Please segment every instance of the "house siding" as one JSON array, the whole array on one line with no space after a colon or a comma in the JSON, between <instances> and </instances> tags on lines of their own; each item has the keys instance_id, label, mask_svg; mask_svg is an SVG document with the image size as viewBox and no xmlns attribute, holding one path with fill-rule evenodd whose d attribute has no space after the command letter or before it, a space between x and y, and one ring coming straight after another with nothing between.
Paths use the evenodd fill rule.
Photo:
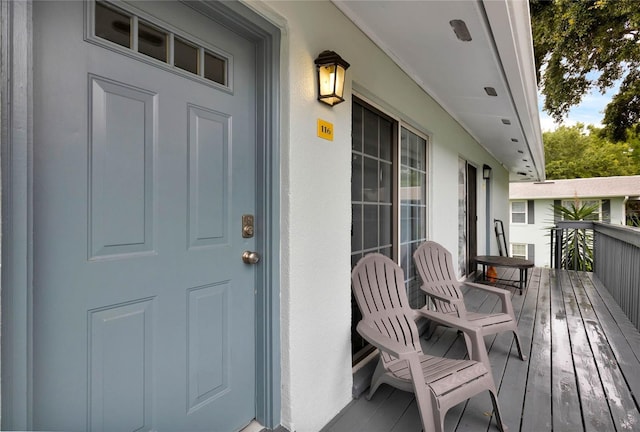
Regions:
<instances>
[{"instance_id":1,"label":"house siding","mask_svg":"<svg viewBox=\"0 0 640 432\"><path fill-rule=\"evenodd\" d=\"M524 243L528 245L532 245L536 255L528 258L534 260L536 266L541 267L550 267L550 229L558 219L558 216L554 214L553 206L561 204L562 200L546 199L529 200L535 202L534 224L510 224L510 236L507 240L511 243ZM598 198L586 197L580 199L599 199L603 201L603 211L605 211L605 200L609 200L610 223L615 224L625 224L625 212L624 197L614 197ZM520 199L515 199L512 201L523 201Z\"/></svg>"}]
</instances>

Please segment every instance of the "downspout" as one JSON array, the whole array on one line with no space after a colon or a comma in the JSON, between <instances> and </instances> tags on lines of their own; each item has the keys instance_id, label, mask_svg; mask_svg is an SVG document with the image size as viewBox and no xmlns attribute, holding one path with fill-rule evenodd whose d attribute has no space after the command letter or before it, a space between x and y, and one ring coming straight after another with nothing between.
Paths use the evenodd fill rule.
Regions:
<instances>
[{"instance_id":1,"label":"downspout","mask_svg":"<svg viewBox=\"0 0 640 432\"><path fill-rule=\"evenodd\" d=\"M485 237L486 249L486 255L491 255L491 183L490 178L486 180L486 225L486 233Z\"/></svg>"}]
</instances>

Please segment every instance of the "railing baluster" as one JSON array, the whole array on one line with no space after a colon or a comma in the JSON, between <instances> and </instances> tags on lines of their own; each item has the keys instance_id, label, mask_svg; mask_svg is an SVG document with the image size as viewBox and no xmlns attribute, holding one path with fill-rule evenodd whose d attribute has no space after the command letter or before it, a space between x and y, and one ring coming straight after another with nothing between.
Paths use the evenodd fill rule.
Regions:
<instances>
[{"instance_id":1,"label":"railing baluster","mask_svg":"<svg viewBox=\"0 0 640 432\"><path fill-rule=\"evenodd\" d=\"M596 275L618 303L621 308L636 327L640 329L640 278L640 229L599 223L594 223L594 263L593 268Z\"/></svg>"}]
</instances>

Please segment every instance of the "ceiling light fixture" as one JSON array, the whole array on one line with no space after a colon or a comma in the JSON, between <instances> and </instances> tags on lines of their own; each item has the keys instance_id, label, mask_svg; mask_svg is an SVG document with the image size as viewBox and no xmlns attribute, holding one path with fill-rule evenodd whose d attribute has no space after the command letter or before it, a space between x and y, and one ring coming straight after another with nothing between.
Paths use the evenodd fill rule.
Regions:
<instances>
[{"instance_id":1,"label":"ceiling light fixture","mask_svg":"<svg viewBox=\"0 0 640 432\"><path fill-rule=\"evenodd\" d=\"M472 40L469 30L464 21L459 19L453 19L449 23L453 29L456 36L459 40L467 42Z\"/></svg>"},{"instance_id":2,"label":"ceiling light fixture","mask_svg":"<svg viewBox=\"0 0 640 432\"><path fill-rule=\"evenodd\" d=\"M491 87L484 87L485 92L490 96L497 96L497 92L496 92L495 88Z\"/></svg>"}]
</instances>

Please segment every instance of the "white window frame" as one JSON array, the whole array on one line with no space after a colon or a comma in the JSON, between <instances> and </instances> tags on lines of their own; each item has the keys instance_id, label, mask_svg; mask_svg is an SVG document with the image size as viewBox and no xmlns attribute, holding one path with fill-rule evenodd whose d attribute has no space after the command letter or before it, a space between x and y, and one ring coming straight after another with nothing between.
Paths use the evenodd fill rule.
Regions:
<instances>
[{"instance_id":1,"label":"white window frame","mask_svg":"<svg viewBox=\"0 0 640 432\"><path fill-rule=\"evenodd\" d=\"M602 203L601 199L571 199L567 200L562 200L561 205L566 208L570 208L571 205L576 205L579 209L583 204L593 203L597 202L598 206L598 217L597 221L601 222L603 220ZM564 220L564 215L562 215L562 219Z\"/></svg>"},{"instance_id":2,"label":"white window frame","mask_svg":"<svg viewBox=\"0 0 640 432\"><path fill-rule=\"evenodd\" d=\"M515 200L510 202L510 223L516 225L524 225L528 224L528 202L525 200ZM514 213L513 209L513 205L516 203L522 203L524 206L524 211L522 212L517 212L517 214L519 214L523 213L524 215L524 221L522 222L514 222L513 217Z\"/></svg>"},{"instance_id":3,"label":"white window frame","mask_svg":"<svg viewBox=\"0 0 640 432\"><path fill-rule=\"evenodd\" d=\"M524 243L510 243L509 248L510 246L510 256L516 258L520 258L529 259L528 256L528 244ZM514 246L523 246L524 248L524 255L520 254L514 254Z\"/></svg>"}]
</instances>

